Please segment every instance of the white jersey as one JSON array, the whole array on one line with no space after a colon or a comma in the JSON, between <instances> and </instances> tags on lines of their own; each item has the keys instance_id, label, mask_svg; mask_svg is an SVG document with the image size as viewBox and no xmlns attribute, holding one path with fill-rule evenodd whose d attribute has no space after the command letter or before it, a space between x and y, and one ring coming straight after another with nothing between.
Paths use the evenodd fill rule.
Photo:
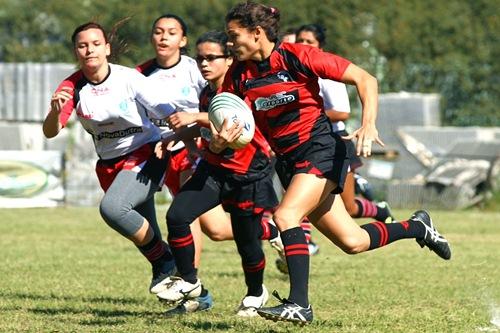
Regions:
<instances>
[{"instance_id":1,"label":"white jersey","mask_svg":"<svg viewBox=\"0 0 500 333\"><path fill-rule=\"evenodd\" d=\"M92 135L97 153L101 159L110 159L125 155L132 152L141 146L149 142L160 140L160 131L148 118L146 110L159 118L165 118L175 111L176 105L171 102L173 98L164 91L158 91L155 86L151 85L148 80L134 69L109 63L110 72L103 82L97 84L93 84L86 80L81 71L76 72L61 83L57 90L68 87L74 90L74 97L65 106L61 112L60 121L64 127L74 108L80 122L88 133Z\"/></svg>"},{"instance_id":2,"label":"white jersey","mask_svg":"<svg viewBox=\"0 0 500 333\"><path fill-rule=\"evenodd\" d=\"M170 90L176 97L175 102L177 106L177 111L190 112L199 112L199 95L202 89L206 86L206 82L200 72L194 59L184 55L181 55L180 61L176 64L168 68L161 67L154 59L148 61L143 64L138 66L137 69L163 90ZM173 135L173 131L166 123L152 119L154 123L160 127L163 139ZM181 141L174 146L171 150L177 150L184 147L184 143Z\"/></svg>"},{"instance_id":3,"label":"white jersey","mask_svg":"<svg viewBox=\"0 0 500 333\"><path fill-rule=\"evenodd\" d=\"M319 78L318 83L320 87L320 94L324 101L324 110L333 109L339 112L343 112L350 113L350 106L349 99L346 86L344 83L332 80ZM335 132L345 130L345 123L342 121L338 121L336 122L332 122L332 130Z\"/></svg>"}]
</instances>

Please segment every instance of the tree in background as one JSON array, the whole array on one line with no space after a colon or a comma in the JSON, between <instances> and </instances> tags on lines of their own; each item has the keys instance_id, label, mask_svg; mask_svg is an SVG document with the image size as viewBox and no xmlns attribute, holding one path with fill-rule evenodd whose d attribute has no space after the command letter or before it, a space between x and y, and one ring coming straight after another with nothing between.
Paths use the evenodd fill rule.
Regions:
<instances>
[{"instance_id":1,"label":"tree in background","mask_svg":"<svg viewBox=\"0 0 500 333\"><path fill-rule=\"evenodd\" d=\"M500 126L500 118L496 110L500 102L500 48L499 33L500 29L499 12L500 4L498 0L457 0L447 1L425 0L381 0L375 1L347 0L330 0L315 2L308 0L277 0L262 2L278 7L281 11L283 28L297 27L305 23L319 23L327 28L328 37L326 49L351 59L376 75L379 80L381 92L406 91L427 93L436 92L442 95L442 119L444 125L455 125ZM151 55L149 39L150 23L162 13L174 13L182 17L188 25L188 37L192 43L201 33L211 30L224 28L224 16L229 8L239 1L231 0L149 0L145 1L125 0L83 0L78 2L62 0L47 1L43 0L0 0L0 62L74 62L73 56L66 50L71 49L69 39L74 27L83 22L95 19L108 28L125 17L131 16L130 20L119 29L118 39L126 42L128 51L119 55L117 62L131 66L139 63Z\"/></svg>"}]
</instances>

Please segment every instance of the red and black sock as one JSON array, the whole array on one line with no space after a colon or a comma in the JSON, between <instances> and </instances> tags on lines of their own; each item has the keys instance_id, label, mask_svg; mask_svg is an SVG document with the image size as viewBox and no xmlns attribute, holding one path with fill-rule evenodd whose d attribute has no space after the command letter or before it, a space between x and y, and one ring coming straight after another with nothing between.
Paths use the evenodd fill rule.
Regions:
<instances>
[{"instance_id":1,"label":"red and black sock","mask_svg":"<svg viewBox=\"0 0 500 333\"><path fill-rule=\"evenodd\" d=\"M408 220L408 221L395 222L388 224L381 222L374 222L360 226L367 231L370 237L370 245L369 250L381 247L400 239L413 238L423 238L425 235L425 228L421 222Z\"/></svg>"},{"instance_id":2,"label":"red and black sock","mask_svg":"<svg viewBox=\"0 0 500 333\"><path fill-rule=\"evenodd\" d=\"M261 296L263 291L262 287L263 283L264 270L265 266L265 258L262 258L262 260L256 264L246 264L242 263L242 265L245 277L245 281L248 289L247 292L247 296Z\"/></svg>"},{"instance_id":3,"label":"red and black sock","mask_svg":"<svg viewBox=\"0 0 500 333\"><path fill-rule=\"evenodd\" d=\"M180 233L178 228L174 229L169 229L168 241L173 255L175 259L178 271L184 280L190 283L195 283L197 280L196 274L197 272L194 266L194 260L195 250L193 238L189 226Z\"/></svg>"},{"instance_id":4,"label":"red and black sock","mask_svg":"<svg viewBox=\"0 0 500 333\"><path fill-rule=\"evenodd\" d=\"M172 254L171 254L168 246L160 237L155 234L150 241L146 244L141 246L136 246L139 250L148 261L153 265L161 264L165 261L172 260L173 258Z\"/></svg>"},{"instance_id":5,"label":"red and black sock","mask_svg":"<svg viewBox=\"0 0 500 333\"><path fill-rule=\"evenodd\" d=\"M307 217L306 217L301 221L301 225L300 225L305 235L307 243L309 244L311 241L312 236L311 235L311 223Z\"/></svg>"},{"instance_id":6,"label":"red and black sock","mask_svg":"<svg viewBox=\"0 0 500 333\"><path fill-rule=\"evenodd\" d=\"M359 197L355 197L355 202L358 207L358 212L354 218L369 217L375 218L378 221L384 222L389 216L389 211L384 207L378 206L375 202Z\"/></svg>"},{"instance_id":7,"label":"red and black sock","mask_svg":"<svg viewBox=\"0 0 500 333\"><path fill-rule=\"evenodd\" d=\"M309 253L307 242L303 231L300 227L296 227L283 231L281 234L281 238L285 248L285 254L289 272L290 282L290 293L288 299L293 302L303 307L309 307L308 295Z\"/></svg>"}]
</instances>

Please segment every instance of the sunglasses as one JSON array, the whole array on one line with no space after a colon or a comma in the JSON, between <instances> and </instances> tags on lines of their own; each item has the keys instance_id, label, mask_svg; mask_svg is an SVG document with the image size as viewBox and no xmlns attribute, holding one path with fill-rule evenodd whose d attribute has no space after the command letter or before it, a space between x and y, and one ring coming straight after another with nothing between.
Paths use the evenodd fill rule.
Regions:
<instances>
[{"instance_id":1,"label":"sunglasses","mask_svg":"<svg viewBox=\"0 0 500 333\"><path fill-rule=\"evenodd\" d=\"M205 59L207 62L211 62L217 59L223 58L227 58L227 56L225 55L214 55L208 54L210 55L204 56L197 55L195 59L197 63L202 63Z\"/></svg>"}]
</instances>

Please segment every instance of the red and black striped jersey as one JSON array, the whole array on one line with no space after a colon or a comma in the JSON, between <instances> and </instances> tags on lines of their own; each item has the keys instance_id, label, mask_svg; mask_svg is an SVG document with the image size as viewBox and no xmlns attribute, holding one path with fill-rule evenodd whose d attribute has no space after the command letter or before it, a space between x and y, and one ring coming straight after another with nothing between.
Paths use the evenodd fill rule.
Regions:
<instances>
[{"instance_id":1,"label":"red and black striped jersey","mask_svg":"<svg viewBox=\"0 0 500 333\"><path fill-rule=\"evenodd\" d=\"M235 61L226 74L221 90L234 93L243 98L252 109L256 124L262 132L275 152L279 154L289 153L302 144L308 141L311 137L331 133L330 124L324 112L322 99L319 92L318 78L322 78L340 81L350 62L341 57L310 46L301 44L281 43L275 47L269 58L261 62L249 61L240 62Z\"/></svg>"},{"instance_id":2,"label":"red and black striped jersey","mask_svg":"<svg viewBox=\"0 0 500 333\"><path fill-rule=\"evenodd\" d=\"M236 149L227 148L219 154L215 154L208 149L209 144L205 135L202 140L204 153L204 159L210 164L215 166L222 167L237 175L245 175L245 179L261 178L263 175L258 175L263 171L269 171L270 159L269 145L260 131L256 128L252 141L243 148L234 150ZM200 112L208 112L208 107L211 100L217 93L207 85L202 91L199 97L200 101Z\"/></svg>"}]
</instances>

